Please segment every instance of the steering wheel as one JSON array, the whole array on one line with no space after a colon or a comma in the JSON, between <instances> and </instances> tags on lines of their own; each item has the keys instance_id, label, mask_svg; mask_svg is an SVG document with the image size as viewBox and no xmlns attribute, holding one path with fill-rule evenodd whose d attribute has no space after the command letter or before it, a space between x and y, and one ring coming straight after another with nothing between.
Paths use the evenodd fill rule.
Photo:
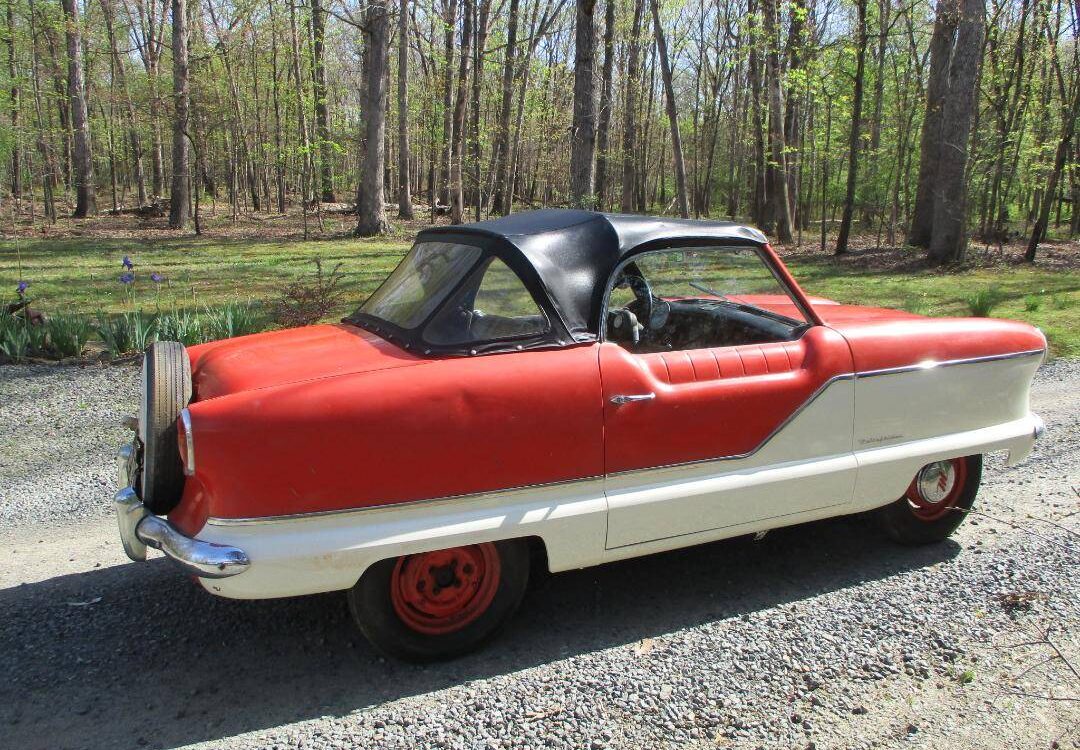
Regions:
<instances>
[{"instance_id":1,"label":"steering wheel","mask_svg":"<svg viewBox=\"0 0 1080 750\"><path fill-rule=\"evenodd\" d=\"M635 297L634 301L627 305L627 309L634 313L636 317L648 327L652 316L654 298L649 284L635 264L631 263L623 270L621 279L631 290Z\"/></svg>"},{"instance_id":2,"label":"steering wheel","mask_svg":"<svg viewBox=\"0 0 1080 750\"><path fill-rule=\"evenodd\" d=\"M655 331L661 329L666 325L671 309L670 304L664 300L654 295L648 282L635 264L631 263L625 267L619 283L627 283L636 298L627 307L641 322L646 330Z\"/></svg>"}]
</instances>

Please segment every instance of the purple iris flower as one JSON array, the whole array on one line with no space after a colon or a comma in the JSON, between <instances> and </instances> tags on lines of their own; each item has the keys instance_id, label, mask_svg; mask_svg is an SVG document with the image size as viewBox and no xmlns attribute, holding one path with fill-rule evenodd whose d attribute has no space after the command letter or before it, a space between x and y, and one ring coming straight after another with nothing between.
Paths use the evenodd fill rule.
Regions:
<instances>
[{"instance_id":1,"label":"purple iris flower","mask_svg":"<svg viewBox=\"0 0 1080 750\"><path fill-rule=\"evenodd\" d=\"M119 277L120 282L126 285L132 284L135 280L135 275L132 273L125 273Z\"/></svg>"},{"instance_id":2,"label":"purple iris flower","mask_svg":"<svg viewBox=\"0 0 1080 750\"><path fill-rule=\"evenodd\" d=\"M24 280L20 280L17 286L16 291L17 295L22 296L26 291L30 284L30 282Z\"/></svg>"},{"instance_id":3,"label":"purple iris flower","mask_svg":"<svg viewBox=\"0 0 1080 750\"><path fill-rule=\"evenodd\" d=\"M154 271L151 275L151 280L155 283L160 283L164 281L164 277L160 274Z\"/></svg>"},{"instance_id":4,"label":"purple iris flower","mask_svg":"<svg viewBox=\"0 0 1080 750\"><path fill-rule=\"evenodd\" d=\"M122 261L122 266L129 270L133 270L134 266L129 256L125 255Z\"/></svg>"}]
</instances>

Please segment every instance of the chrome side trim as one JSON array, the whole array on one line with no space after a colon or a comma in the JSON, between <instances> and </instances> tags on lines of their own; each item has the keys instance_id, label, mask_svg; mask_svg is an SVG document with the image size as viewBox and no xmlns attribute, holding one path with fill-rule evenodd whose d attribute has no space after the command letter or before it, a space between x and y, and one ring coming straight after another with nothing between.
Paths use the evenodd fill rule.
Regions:
<instances>
[{"instance_id":1,"label":"chrome side trim","mask_svg":"<svg viewBox=\"0 0 1080 750\"><path fill-rule=\"evenodd\" d=\"M327 516L371 512L469 499L497 493L509 493L532 489L546 488L597 481L603 479L603 475L591 475L586 477L551 482L522 485L479 492L380 504L368 506L255 517L228 518L210 517L206 520L208 525L225 526L253 525L290 520L299 520Z\"/></svg>"},{"instance_id":2,"label":"chrome side trim","mask_svg":"<svg viewBox=\"0 0 1080 750\"><path fill-rule=\"evenodd\" d=\"M250 568L250 560L245 552L235 547L207 542L191 538L183 534L163 518L147 514L135 528L135 535L143 544L160 550L187 572L202 578L224 578L239 574Z\"/></svg>"},{"instance_id":3,"label":"chrome side trim","mask_svg":"<svg viewBox=\"0 0 1080 750\"><path fill-rule=\"evenodd\" d=\"M185 441L185 449L186 460L183 467L184 474L192 477L195 473L195 459L194 444L191 419L189 410L185 408L180 411L179 418L183 426Z\"/></svg>"},{"instance_id":4,"label":"chrome side trim","mask_svg":"<svg viewBox=\"0 0 1080 750\"><path fill-rule=\"evenodd\" d=\"M928 370L945 367L1004 360L1026 357L1037 355L1044 356L1047 350L1042 348L1011 353L942 361L927 360L917 364L867 371L856 372L856 377L860 379L885 375L898 374Z\"/></svg>"}]
</instances>

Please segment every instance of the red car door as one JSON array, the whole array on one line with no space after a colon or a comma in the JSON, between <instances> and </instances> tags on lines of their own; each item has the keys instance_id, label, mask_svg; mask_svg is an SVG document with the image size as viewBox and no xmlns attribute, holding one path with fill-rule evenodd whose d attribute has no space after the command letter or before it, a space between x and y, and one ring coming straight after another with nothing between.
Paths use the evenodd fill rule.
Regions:
<instances>
[{"instance_id":1,"label":"red car door","mask_svg":"<svg viewBox=\"0 0 1080 750\"><path fill-rule=\"evenodd\" d=\"M851 501L856 464L852 453L853 397L852 359L848 345L838 333L824 326L804 326L793 333L794 339L702 347L710 335L695 335L680 345L679 322L667 320L650 344L602 343L600 355L605 427L605 489L609 500L608 549L750 524L774 517L811 514L815 511ZM672 302L672 319L680 309L687 316L753 314L724 296L712 296L688 303ZM774 310L792 308L790 299L757 297ZM672 263L659 270L670 277ZM646 262L637 262L647 276Z\"/></svg>"}]
</instances>

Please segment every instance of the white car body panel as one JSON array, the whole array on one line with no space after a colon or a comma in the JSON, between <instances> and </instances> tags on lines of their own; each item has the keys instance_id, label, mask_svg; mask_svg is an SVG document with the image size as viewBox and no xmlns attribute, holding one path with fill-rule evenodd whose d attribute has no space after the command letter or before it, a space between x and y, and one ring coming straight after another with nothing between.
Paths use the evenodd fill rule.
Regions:
<instances>
[{"instance_id":1,"label":"white car body panel","mask_svg":"<svg viewBox=\"0 0 1080 750\"><path fill-rule=\"evenodd\" d=\"M269 598L325 592L351 587L372 563L400 555L508 538L537 537L544 541L550 570L557 572L879 507L900 497L921 465L940 459L1007 450L1012 464L1029 454L1042 423L1028 408L1029 382L1043 355L1036 353L843 377L828 384L756 451L742 457L630 472L563 483L360 510L302 516L232 521L211 518L196 538L243 549L251 559L251 568L234 577L199 580L212 593L242 599Z\"/></svg>"}]
</instances>

